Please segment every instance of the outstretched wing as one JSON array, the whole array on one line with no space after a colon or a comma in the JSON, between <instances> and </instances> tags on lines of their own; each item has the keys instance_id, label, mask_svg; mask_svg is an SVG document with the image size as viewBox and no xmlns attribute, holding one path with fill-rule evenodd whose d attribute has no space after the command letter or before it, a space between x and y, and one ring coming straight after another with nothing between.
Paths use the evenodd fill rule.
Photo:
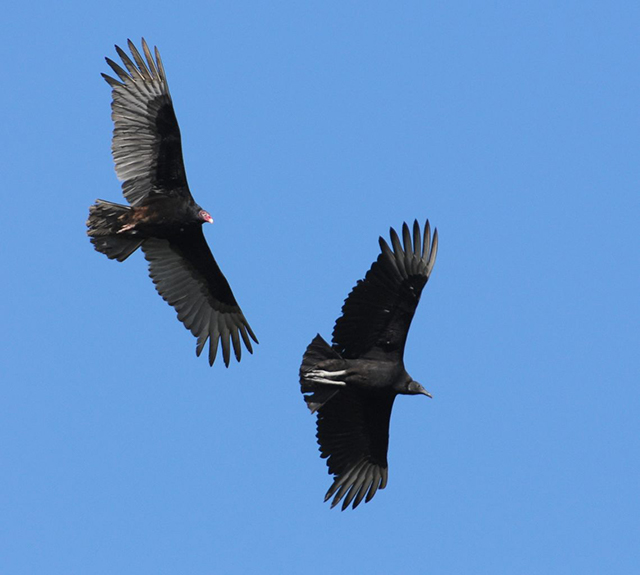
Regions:
<instances>
[{"instance_id":1,"label":"outstretched wing","mask_svg":"<svg viewBox=\"0 0 640 575\"><path fill-rule=\"evenodd\" d=\"M182 154L180 133L159 52L155 47L155 62L146 42L142 38L142 46L146 62L129 39L128 43L134 62L119 46L115 46L126 70L110 59L105 59L120 80L101 74L112 88L112 118L115 124L112 143L112 151L117 175L123 182L122 187L124 196L131 205L137 205L151 194L167 194L180 196L193 201L188 188Z\"/></svg>"},{"instance_id":2,"label":"outstretched wing","mask_svg":"<svg viewBox=\"0 0 640 575\"><path fill-rule=\"evenodd\" d=\"M198 340L196 351L198 357L209 339L209 362L212 366L221 342L224 364L229 366L231 346L238 361L241 357L241 338L249 352L253 353L251 339L258 342L235 298L227 281L217 264L205 240L201 225L170 240L153 238L144 241L142 249L149 264L149 272L158 292L177 312L178 318Z\"/></svg>"},{"instance_id":3,"label":"outstretched wing","mask_svg":"<svg viewBox=\"0 0 640 575\"><path fill-rule=\"evenodd\" d=\"M341 509L345 510L352 502L354 510L363 499L368 503L379 489L384 489L387 483L388 473L387 457L390 416L395 394L375 392L347 387L342 389L319 409L317 423L317 437L322 458L327 458L328 471L335 476L334 481L325 496L325 501L333 497L331 507L335 506L344 498Z\"/></svg>"},{"instance_id":4,"label":"outstretched wing","mask_svg":"<svg viewBox=\"0 0 640 575\"><path fill-rule=\"evenodd\" d=\"M376 355L380 350L387 355L402 357L409 328L423 289L429 278L436 259L438 240L437 229L434 233L432 241L428 219L422 236L418 222L414 221L412 235L407 224L403 224L402 232L404 248L394 228L390 229L392 250L383 238L379 239L381 253L371 267L363 280L359 280L347 298L342 308L342 315L336 322L333 332L333 348L346 359L365 357L369 354Z\"/></svg>"}]
</instances>

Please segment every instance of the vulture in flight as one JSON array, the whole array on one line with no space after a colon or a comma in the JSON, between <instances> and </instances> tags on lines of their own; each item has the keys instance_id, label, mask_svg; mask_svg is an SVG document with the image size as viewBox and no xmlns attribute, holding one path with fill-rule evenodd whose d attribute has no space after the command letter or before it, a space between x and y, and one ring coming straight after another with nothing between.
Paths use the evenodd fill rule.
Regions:
<instances>
[{"instance_id":1,"label":"vulture in flight","mask_svg":"<svg viewBox=\"0 0 640 575\"><path fill-rule=\"evenodd\" d=\"M125 68L106 57L117 78L102 74L112 89L112 118L115 124L112 143L112 150L117 176L122 182L123 195L130 205L123 205L99 199L90 208L87 224L89 237L96 250L121 263L140 247L149 265L149 274L162 298L175 308L178 318L197 339L196 355L200 355L209 340L208 361L212 366L221 342L223 361L228 368L232 346L237 361L241 358L241 339L248 351L252 353L251 339L258 341L241 310L225 277L218 266L204 237L202 223L213 223L212 217L193 198L188 186L182 154L180 132L160 55L156 47L154 58L146 42L142 39L144 58L129 39L128 44L133 60L119 46L115 47Z\"/></svg>"},{"instance_id":2,"label":"vulture in flight","mask_svg":"<svg viewBox=\"0 0 640 575\"><path fill-rule=\"evenodd\" d=\"M438 238L436 229L432 239L428 220L422 235L418 222L414 221L412 234L407 224L403 224L401 241L394 229L390 230L391 248L383 238L379 239L381 252L363 280L359 280L345 301L341 316L335 323L331 347L320 335L316 336L305 351L300 370L301 391L311 412L317 414L317 438L322 458L326 458L329 473L335 478L325 497L325 501L333 497L331 508L343 500L342 511L352 503L354 509L364 500L368 503L378 490L386 487L388 475L387 458L390 416L394 400L398 394L432 396L419 383L413 380L404 368L403 355L408 331L423 289L431 274L437 254Z\"/></svg>"}]
</instances>

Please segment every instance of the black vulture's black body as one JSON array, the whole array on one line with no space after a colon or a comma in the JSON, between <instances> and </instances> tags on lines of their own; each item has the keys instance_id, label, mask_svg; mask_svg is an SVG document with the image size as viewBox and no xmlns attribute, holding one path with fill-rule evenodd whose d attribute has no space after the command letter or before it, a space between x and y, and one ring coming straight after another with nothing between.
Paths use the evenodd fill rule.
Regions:
<instances>
[{"instance_id":1,"label":"black vulture's black body","mask_svg":"<svg viewBox=\"0 0 640 575\"><path fill-rule=\"evenodd\" d=\"M392 248L380 237L381 253L364 278L357 283L343 305L342 315L336 322L331 346L318 334L305 351L300 371L301 388L310 411L317 414L317 437L322 457L327 459L327 467L335 479L324 500L333 497L332 507L342 501L343 511L352 503L354 508L363 500L369 502L378 489L386 487L388 472L387 456L390 416L396 395L430 394L405 371L403 357L407 334L422 291L428 280L435 262L438 238L436 229L432 239L428 221L422 235L418 222L413 223L413 234L404 223L402 243L395 231L391 229Z\"/></svg>"}]
</instances>

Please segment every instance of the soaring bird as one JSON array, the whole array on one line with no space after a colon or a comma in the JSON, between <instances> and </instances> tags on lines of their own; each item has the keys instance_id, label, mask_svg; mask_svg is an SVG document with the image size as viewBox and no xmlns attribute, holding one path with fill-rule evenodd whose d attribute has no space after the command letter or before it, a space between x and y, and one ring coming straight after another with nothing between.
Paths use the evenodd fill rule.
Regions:
<instances>
[{"instance_id":1,"label":"soaring bird","mask_svg":"<svg viewBox=\"0 0 640 575\"><path fill-rule=\"evenodd\" d=\"M160 54L155 47L155 61L146 42L142 39L144 58L129 39L128 44L133 60L119 47L114 46L126 69L110 59L105 58L118 79L102 74L112 89L112 118L114 122L112 149L116 173L122 184L123 195L130 205L123 205L99 199L90 208L87 224L89 237L96 250L122 263L140 246L149 265L149 274L162 298L175 308L178 318L197 339L196 354L200 355L209 339L209 364L213 365L220 341L225 365L229 366L231 346L238 361L241 357L241 338L249 353L253 352L251 341L258 342L212 254L203 234L202 223L213 223L212 216L194 201L188 186L182 154L181 137Z\"/></svg>"},{"instance_id":2,"label":"soaring bird","mask_svg":"<svg viewBox=\"0 0 640 575\"><path fill-rule=\"evenodd\" d=\"M428 220L422 236L419 224L414 220L412 235L406 223L402 226L402 243L394 229L390 228L391 246L380 236L381 252L363 279L359 280L345 301L341 316L335 324L331 346L318 334L305 351L300 370L301 391L311 412L317 414L317 438L322 458L326 458L329 473L335 478L325 497L325 502L333 496L332 508L342 500L342 511L352 503L354 509L364 500L368 503L378 490L386 487L388 475L387 457L390 417L394 400L398 394L432 396L422 385L412 379L405 369L403 357L408 331L423 289L431 274L437 254L438 238L436 229L432 239Z\"/></svg>"}]
</instances>

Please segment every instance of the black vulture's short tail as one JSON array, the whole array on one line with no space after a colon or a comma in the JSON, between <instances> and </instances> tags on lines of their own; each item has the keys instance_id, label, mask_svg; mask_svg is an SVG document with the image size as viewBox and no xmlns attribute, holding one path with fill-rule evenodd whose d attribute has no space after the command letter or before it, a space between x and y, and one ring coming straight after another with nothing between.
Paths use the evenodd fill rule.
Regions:
<instances>
[{"instance_id":1,"label":"black vulture's short tail","mask_svg":"<svg viewBox=\"0 0 640 575\"><path fill-rule=\"evenodd\" d=\"M106 255L111 259L123 261L131 255L142 243L143 239L132 236L126 233L120 233L127 221L132 208L128 206L97 199L95 204L90 207L89 217L87 221L88 233L90 239L96 250Z\"/></svg>"},{"instance_id":2,"label":"black vulture's short tail","mask_svg":"<svg viewBox=\"0 0 640 575\"><path fill-rule=\"evenodd\" d=\"M305 351L299 373L300 377L301 390L308 407L313 414L319 409L337 393L341 390L338 383L334 384L329 383L329 385L318 382L318 378L317 373L319 368L333 366L344 363L343 358L318 334L312 341Z\"/></svg>"}]
</instances>

